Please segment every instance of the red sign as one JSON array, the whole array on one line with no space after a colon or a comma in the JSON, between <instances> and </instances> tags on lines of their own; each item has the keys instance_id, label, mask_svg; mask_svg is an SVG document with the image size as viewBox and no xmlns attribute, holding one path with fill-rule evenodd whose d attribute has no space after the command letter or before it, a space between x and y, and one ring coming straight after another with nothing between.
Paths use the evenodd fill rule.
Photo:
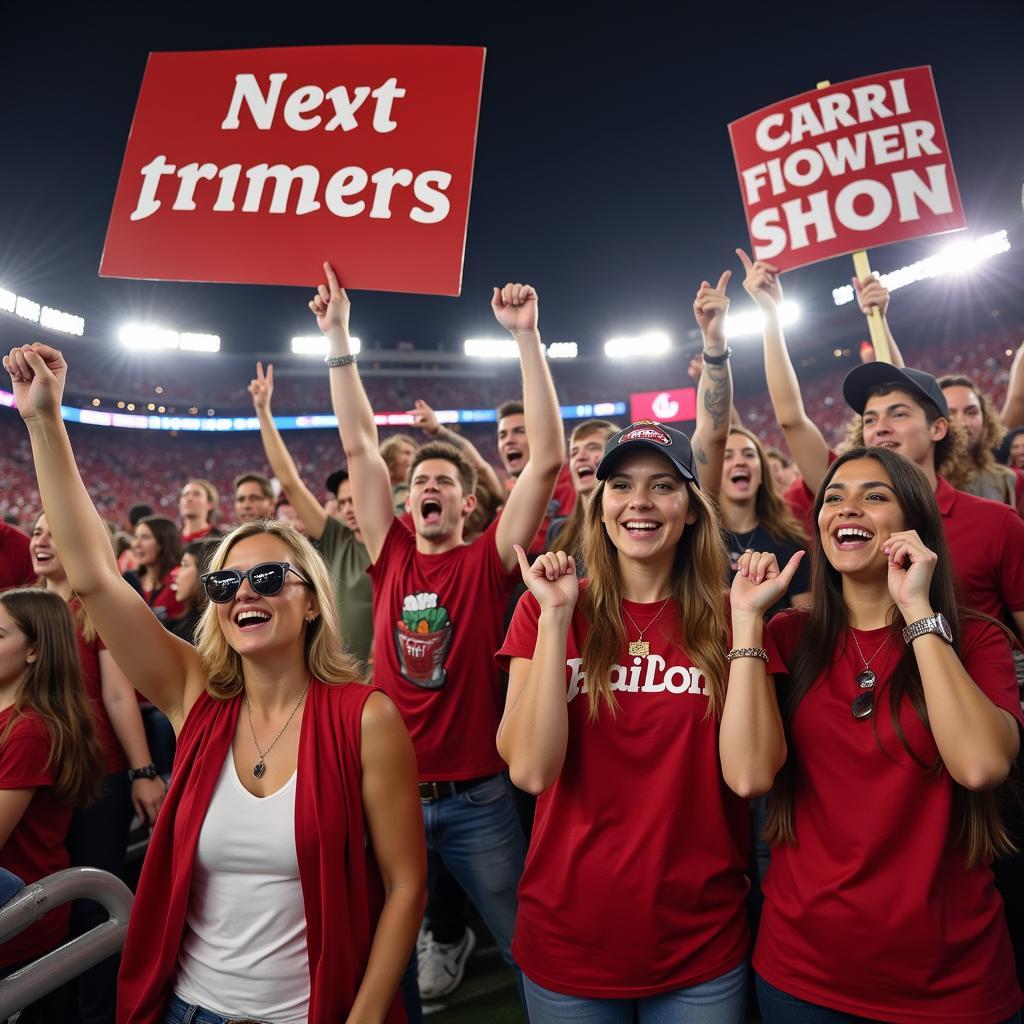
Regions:
<instances>
[{"instance_id":1,"label":"red sign","mask_svg":"<svg viewBox=\"0 0 1024 1024\"><path fill-rule=\"evenodd\" d=\"M837 255L936 233L960 229L966 225L930 68L918 67L861 78L814 90L762 109L728 125L754 254L786 271Z\"/></svg>"},{"instance_id":2,"label":"red sign","mask_svg":"<svg viewBox=\"0 0 1024 1024\"><path fill-rule=\"evenodd\" d=\"M695 387L630 394L630 419L632 423L642 420L653 420L666 423L694 421L696 417L696 397L697 391Z\"/></svg>"},{"instance_id":3,"label":"red sign","mask_svg":"<svg viewBox=\"0 0 1024 1024\"><path fill-rule=\"evenodd\" d=\"M153 53L149 58L125 154L100 269L102 276L312 286L322 279L322 262L330 259L346 287L457 295L460 290L484 59L481 47L335 46L182 53Z\"/></svg>"}]
</instances>

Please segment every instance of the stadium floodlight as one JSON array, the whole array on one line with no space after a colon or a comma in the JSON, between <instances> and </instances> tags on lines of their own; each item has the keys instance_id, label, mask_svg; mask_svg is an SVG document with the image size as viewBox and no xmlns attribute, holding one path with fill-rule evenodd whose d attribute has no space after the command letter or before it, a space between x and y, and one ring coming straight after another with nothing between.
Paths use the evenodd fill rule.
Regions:
<instances>
[{"instance_id":1,"label":"stadium floodlight","mask_svg":"<svg viewBox=\"0 0 1024 1024\"><path fill-rule=\"evenodd\" d=\"M0 287L0 310L10 313L14 313L17 299L16 294L4 288Z\"/></svg>"},{"instance_id":2,"label":"stadium floodlight","mask_svg":"<svg viewBox=\"0 0 1024 1024\"><path fill-rule=\"evenodd\" d=\"M221 339L218 335L185 332L180 335L179 348L184 351L209 352L220 352Z\"/></svg>"},{"instance_id":3,"label":"stadium floodlight","mask_svg":"<svg viewBox=\"0 0 1024 1024\"><path fill-rule=\"evenodd\" d=\"M329 350L328 339L322 335L296 336L291 339L291 349L293 354L304 355L315 355L326 356ZM349 338L350 350L353 354L358 354L361 350L361 342L359 338L353 336Z\"/></svg>"},{"instance_id":4,"label":"stadium floodlight","mask_svg":"<svg viewBox=\"0 0 1024 1024\"><path fill-rule=\"evenodd\" d=\"M174 349L178 347L180 337L176 331L150 325L134 323L130 323L121 327L118 333L119 340L125 347L141 351L148 351Z\"/></svg>"},{"instance_id":5,"label":"stadium floodlight","mask_svg":"<svg viewBox=\"0 0 1024 1024\"><path fill-rule=\"evenodd\" d=\"M914 283L946 274L961 274L969 272L987 259L1009 251L1012 247L1006 229L973 239L962 239L947 245L937 253L920 261L885 274L875 275L890 292ZM855 295L853 285L844 285L831 291L836 305L843 305L854 301Z\"/></svg>"},{"instance_id":6,"label":"stadium floodlight","mask_svg":"<svg viewBox=\"0 0 1024 1024\"><path fill-rule=\"evenodd\" d=\"M745 336L762 334L764 324L764 313L758 309L744 312L727 314L725 325L725 331L727 338L732 339ZM787 326L797 321L800 316L800 306L796 303L784 299L780 312L780 319L783 326Z\"/></svg>"},{"instance_id":7,"label":"stadium floodlight","mask_svg":"<svg viewBox=\"0 0 1024 1024\"><path fill-rule=\"evenodd\" d=\"M610 339L606 342L604 347L605 355L610 358L617 358L655 356L662 355L669 351L671 344L667 334L656 331L634 336L623 336Z\"/></svg>"},{"instance_id":8,"label":"stadium floodlight","mask_svg":"<svg viewBox=\"0 0 1024 1024\"><path fill-rule=\"evenodd\" d=\"M578 358L578 346L576 342L554 342L547 346L546 353L548 359Z\"/></svg>"},{"instance_id":9,"label":"stadium floodlight","mask_svg":"<svg viewBox=\"0 0 1024 1024\"><path fill-rule=\"evenodd\" d=\"M48 329L78 336L82 336L84 332L84 318L44 305L40 313L39 322L41 326Z\"/></svg>"},{"instance_id":10,"label":"stadium floodlight","mask_svg":"<svg viewBox=\"0 0 1024 1024\"><path fill-rule=\"evenodd\" d=\"M464 352L467 357L480 358L498 358L503 359L507 358L514 359L519 357L519 348L514 338L498 338L494 339L482 338L473 338L464 340Z\"/></svg>"},{"instance_id":11,"label":"stadium floodlight","mask_svg":"<svg viewBox=\"0 0 1024 1024\"><path fill-rule=\"evenodd\" d=\"M23 296L17 296L15 306L15 314L27 320L34 322L39 322L41 309L40 304Z\"/></svg>"}]
</instances>

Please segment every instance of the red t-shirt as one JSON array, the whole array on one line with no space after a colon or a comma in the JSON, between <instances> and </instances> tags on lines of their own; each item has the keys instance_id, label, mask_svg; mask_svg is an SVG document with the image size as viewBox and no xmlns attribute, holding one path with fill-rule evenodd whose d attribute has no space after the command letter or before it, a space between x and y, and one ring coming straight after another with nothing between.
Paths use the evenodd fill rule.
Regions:
<instances>
[{"instance_id":1,"label":"red t-shirt","mask_svg":"<svg viewBox=\"0 0 1024 1024\"><path fill-rule=\"evenodd\" d=\"M0 521L0 591L13 587L26 586L33 584L36 578L29 552L29 537L21 531Z\"/></svg>"},{"instance_id":2,"label":"red t-shirt","mask_svg":"<svg viewBox=\"0 0 1024 1024\"><path fill-rule=\"evenodd\" d=\"M0 865L29 884L69 866L69 858L64 843L71 821L73 807L57 801L53 794L54 771L49 764L51 749L50 735L44 723L31 712L21 713L0 750L0 789L34 789L35 793L23 815L0 850ZM70 912L70 903L56 908L35 924L0 946L0 966L9 966L32 959L57 947L66 937ZM14 709L8 708L0 713L0 733L6 726Z\"/></svg>"},{"instance_id":3,"label":"red t-shirt","mask_svg":"<svg viewBox=\"0 0 1024 1024\"><path fill-rule=\"evenodd\" d=\"M85 641L80 630L76 628L76 635L82 668L85 687L91 702L98 736L105 754L105 774L110 774L128 770L129 766L125 753L117 738L102 698L101 672L99 661L99 653L106 648L98 634L91 643Z\"/></svg>"},{"instance_id":4,"label":"red t-shirt","mask_svg":"<svg viewBox=\"0 0 1024 1024\"><path fill-rule=\"evenodd\" d=\"M186 614L186 606L180 602L171 586L178 574L178 567L174 567L165 576L158 587L151 591L143 591L143 596L158 618L165 626Z\"/></svg>"},{"instance_id":5,"label":"red t-shirt","mask_svg":"<svg viewBox=\"0 0 1024 1024\"><path fill-rule=\"evenodd\" d=\"M960 601L965 605L999 620L1011 621L1007 613L1024 610L1024 520L1008 505L955 490L941 476L935 493L953 566Z\"/></svg>"},{"instance_id":6,"label":"red t-shirt","mask_svg":"<svg viewBox=\"0 0 1024 1024\"><path fill-rule=\"evenodd\" d=\"M209 523L193 533L187 533L183 530L181 534L181 539L182 545L186 545L192 542L213 536L213 537L220 536L219 531L216 531L213 524Z\"/></svg>"},{"instance_id":7,"label":"red t-shirt","mask_svg":"<svg viewBox=\"0 0 1024 1024\"><path fill-rule=\"evenodd\" d=\"M547 551L547 535L553 519L568 516L574 508L576 496L568 463L563 463L555 482L554 489L542 522L527 552L532 557ZM509 492L515 485L516 478L507 478L506 485Z\"/></svg>"},{"instance_id":8,"label":"red t-shirt","mask_svg":"<svg viewBox=\"0 0 1024 1024\"><path fill-rule=\"evenodd\" d=\"M848 633L841 639L831 667L801 701L791 724L789 753L795 772L794 818L797 844L774 847L765 885L765 901L753 964L768 983L798 998L851 1014L884 1021L992 1024L1013 1015L1022 1004L1003 907L988 864L965 870L964 848L955 841L954 784L945 768L931 775L909 756L895 731L889 711L887 681L905 646L896 632L870 665L877 675L875 714L871 720L854 720L849 703L860 691L854 679L863 666ZM967 672L991 701L1023 722L1009 645L997 627L965 617L961 623L961 659ZM906 741L926 765L939 756L932 733L906 700L899 716ZM808 616L785 610L767 624L784 662L790 663ZM885 629L856 632L864 655L870 659L885 638Z\"/></svg>"},{"instance_id":9,"label":"red t-shirt","mask_svg":"<svg viewBox=\"0 0 1024 1024\"><path fill-rule=\"evenodd\" d=\"M374 683L386 692L401 712L415 747L421 781L457 781L499 773L505 767L496 750L495 737L501 711L501 682L492 656L500 645L506 604L520 573L506 570L498 555L495 538L497 521L473 542L436 555L416 552L416 538L395 518L376 562L368 569L373 583L373 614L375 645Z\"/></svg>"},{"instance_id":10,"label":"red t-shirt","mask_svg":"<svg viewBox=\"0 0 1024 1024\"><path fill-rule=\"evenodd\" d=\"M581 651L589 623L577 606L567 638L566 675L569 727L566 758L557 782L538 798L533 832L520 885L513 953L525 975L548 990L586 998L641 998L714 979L737 967L748 954L748 931L745 905L751 829L749 804L731 792L721 778L717 721L705 717L708 704L702 676L678 641L679 617L671 605L654 620L661 604L622 603L652 646L647 660L620 652L615 688L620 710L614 718L603 706L596 721L590 721ZM520 600L497 660L506 668L514 657L533 659L540 607L529 592ZM776 655L769 670L782 668Z\"/></svg>"}]
</instances>

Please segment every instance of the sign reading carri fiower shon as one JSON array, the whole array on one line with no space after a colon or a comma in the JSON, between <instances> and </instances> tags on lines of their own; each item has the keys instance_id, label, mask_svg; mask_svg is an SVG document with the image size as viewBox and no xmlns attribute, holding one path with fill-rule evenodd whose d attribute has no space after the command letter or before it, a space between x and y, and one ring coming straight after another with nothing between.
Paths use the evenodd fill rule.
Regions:
<instances>
[{"instance_id":1,"label":"sign reading carri fiower shon","mask_svg":"<svg viewBox=\"0 0 1024 1024\"><path fill-rule=\"evenodd\" d=\"M100 267L101 276L310 286L322 278L322 262L331 261L345 287L456 295L460 290L485 52L482 48L433 46L323 46L150 55L131 128Z\"/></svg>"},{"instance_id":2,"label":"sign reading carri fiower shon","mask_svg":"<svg viewBox=\"0 0 1024 1024\"><path fill-rule=\"evenodd\" d=\"M834 256L966 226L930 67L917 67L860 78L807 92L731 122L729 128L754 256L786 271Z\"/></svg>"}]
</instances>

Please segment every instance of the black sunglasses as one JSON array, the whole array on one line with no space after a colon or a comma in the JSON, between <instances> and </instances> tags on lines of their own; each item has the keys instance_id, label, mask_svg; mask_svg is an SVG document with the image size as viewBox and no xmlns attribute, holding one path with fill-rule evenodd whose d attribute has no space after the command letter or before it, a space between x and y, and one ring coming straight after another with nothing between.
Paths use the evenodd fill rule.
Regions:
<instances>
[{"instance_id":1,"label":"black sunglasses","mask_svg":"<svg viewBox=\"0 0 1024 1024\"><path fill-rule=\"evenodd\" d=\"M226 603L233 599L244 580L248 579L251 588L258 595L268 597L280 593L284 587L287 574L291 570L306 586L312 586L311 581L287 562L269 562L259 564L245 571L223 569L202 574L200 578L209 600L215 603Z\"/></svg>"}]
</instances>

